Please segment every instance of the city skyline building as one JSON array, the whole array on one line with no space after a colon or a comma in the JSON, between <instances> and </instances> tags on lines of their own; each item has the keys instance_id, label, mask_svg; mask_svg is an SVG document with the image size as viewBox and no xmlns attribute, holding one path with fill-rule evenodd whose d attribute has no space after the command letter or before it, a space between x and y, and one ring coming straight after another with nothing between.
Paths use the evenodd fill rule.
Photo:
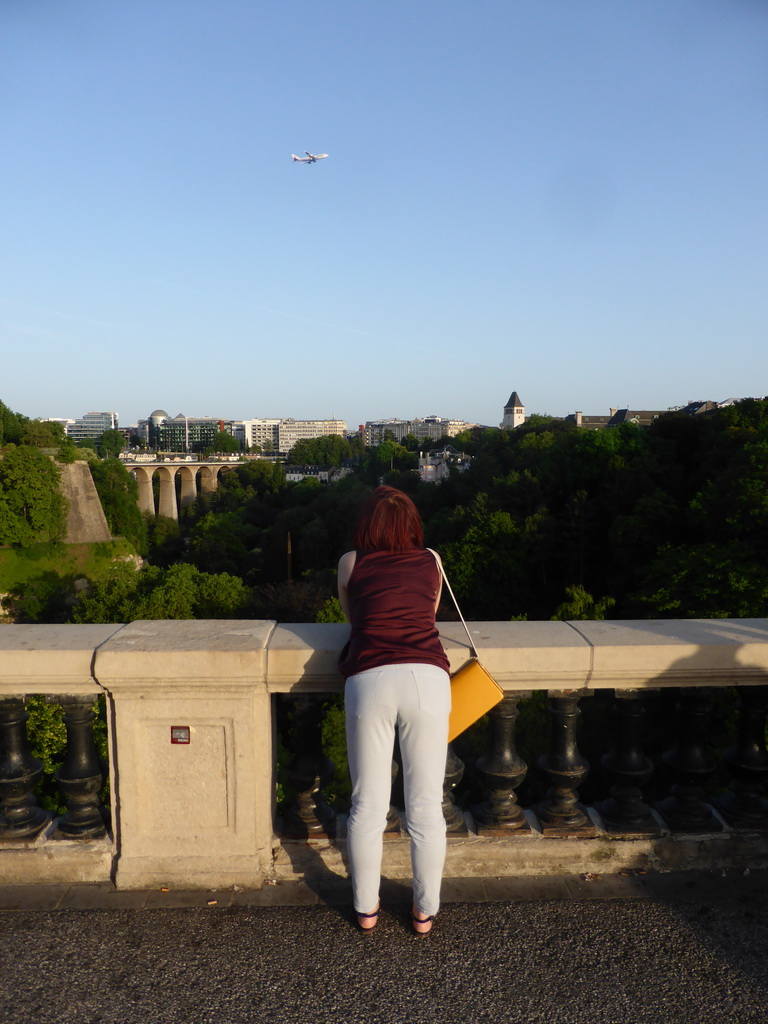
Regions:
<instances>
[{"instance_id":1,"label":"city skyline building","mask_svg":"<svg viewBox=\"0 0 768 1024\"><path fill-rule=\"evenodd\" d=\"M345 437L347 433L347 421L337 419L319 420L298 420L291 418L264 418L262 419L238 420L229 421L228 429L245 449L257 445L265 452L272 452L281 457L287 456L293 446L300 441L329 436L338 436Z\"/></svg>"},{"instance_id":2,"label":"city skyline building","mask_svg":"<svg viewBox=\"0 0 768 1024\"><path fill-rule=\"evenodd\" d=\"M148 418L138 422L136 432L152 449L197 452L214 446L219 432L226 432L236 439L244 451L256 446L264 452L284 457L298 441L332 435L347 436L347 425L345 420L297 420L293 418L257 418L242 420L212 417L190 417L180 414L172 418L164 409L155 409Z\"/></svg>"},{"instance_id":3,"label":"city skyline building","mask_svg":"<svg viewBox=\"0 0 768 1024\"><path fill-rule=\"evenodd\" d=\"M151 413L147 421L140 421L139 426L146 425L145 439L151 448L165 451L200 452L207 448L214 448L218 434L224 429L225 421L219 418L207 417L188 417L180 413L172 418L162 409L158 409Z\"/></svg>"},{"instance_id":4,"label":"city skyline building","mask_svg":"<svg viewBox=\"0 0 768 1024\"><path fill-rule=\"evenodd\" d=\"M73 420L54 420L62 423L68 437L77 442L85 440L97 440L106 430L118 430L118 413L113 411L91 411Z\"/></svg>"},{"instance_id":5,"label":"city skyline building","mask_svg":"<svg viewBox=\"0 0 768 1024\"><path fill-rule=\"evenodd\" d=\"M360 429L364 444L369 447L376 447L387 439L387 434L391 434L396 442L401 442L409 435L415 436L418 440L438 440L444 436L453 437L462 431L477 425L463 420L445 418L433 415L422 418L404 420L393 418L366 422Z\"/></svg>"}]
</instances>

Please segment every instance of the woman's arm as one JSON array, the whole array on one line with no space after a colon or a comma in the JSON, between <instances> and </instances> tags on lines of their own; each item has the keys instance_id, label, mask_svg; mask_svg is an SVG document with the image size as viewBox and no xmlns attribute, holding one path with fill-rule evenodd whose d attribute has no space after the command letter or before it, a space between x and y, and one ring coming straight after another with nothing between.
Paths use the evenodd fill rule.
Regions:
<instances>
[{"instance_id":1,"label":"woman's arm","mask_svg":"<svg viewBox=\"0 0 768 1024\"><path fill-rule=\"evenodd\" d=\"M435 602L435 611L436 613L440 603L442 593L443 581L442 563L439 555L434 549L426 549L431 552L437 562L439 573L439 579Z\"/></svg>"},{"instance_id":2,"label":"woman's arm","mask_svg":"<svg viewBox=\"0 0 768 1024\"><path fill-rule=\"evenodd\" d=\"M350 610L348 589L348 585L356 560L356 551L350 551L341 556L338 565L337 576L338 598L347 621L350 621Z\"/></svg>"}]
</instances>

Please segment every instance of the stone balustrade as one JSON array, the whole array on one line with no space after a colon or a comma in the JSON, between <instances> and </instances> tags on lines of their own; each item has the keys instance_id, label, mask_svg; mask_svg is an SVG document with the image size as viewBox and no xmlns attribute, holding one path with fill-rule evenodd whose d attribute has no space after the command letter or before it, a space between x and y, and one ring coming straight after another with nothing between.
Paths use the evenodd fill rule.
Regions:
<instances>
[{"instance_id":1,"label":"stone balustrade","mask_svg":"<svg viewBox=\"0 0 768 1024\"><path fill-rule=\"evenodd\" d=\"M128 625L16 625L0 628L0 883L103 881L112 878L118 888L260 886L270 879L320 869L345 873L344 816L329 808L321 793L333 770L321 743L322 695L343 689L335 664L349 629L344 625L198 620L134 622ZM766 715L768 711L768 623L763 619L592 622L491 622L469 623L483 662L507 693L489 717L487 734L473 763L475 793L465 802L459 789L467 755L460 740L448 748L444 809L449 831L448 873L520 874L714 865L761 866L768 862ZM38 806L33 791L42 770L29 751L24 700L41 694L60 708L67 735L66 755L56 777L68 810L55 820ZM645 695L672 688L678 690L672 742L654 765L646 752ZM610 691L615 705L598 766L588 764L579 749L580 715L592 693ZM515 742L520 700L546 690L548 726L533 764L526 765ZM104 695L109 744L110 815L98 803L103 773L93 742L91 705ZM276 818L277 701L291 712L292 739L281 775L293 794L280 820ZM711 697L714 689L727 689L734 716L729 745L717 755L708 744ZM407 823L392 806L384 870L407 877ZM442 623L439 629L453 669L467 658L460 623ZM597 766L606 780L605 792L588 807L577 792ZM665 773L669 790L651 806L644 794L653 771ZM539 796L533 806L521 806L518 791L527 775L539 779ZM711 784L717 770L726 774L714 791Z\"/></svg>"}]
</instances>

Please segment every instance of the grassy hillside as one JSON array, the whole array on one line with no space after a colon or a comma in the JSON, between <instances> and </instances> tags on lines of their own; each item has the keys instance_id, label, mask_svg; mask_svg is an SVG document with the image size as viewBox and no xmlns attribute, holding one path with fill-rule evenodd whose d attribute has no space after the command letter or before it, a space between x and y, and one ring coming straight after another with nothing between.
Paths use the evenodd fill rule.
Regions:
<instances>
[{"instance_id":1,"label":"grassy hillside","mask_svg":"<svg viewBox=\"0 0 768 1024\"><path fill-rule=\"evenodd\" d=\"M110 542L91 544L78 544L46 543L23 549L0 548L0 595L12 595L3 600L4 610L23 622L37 618L36 612L45 607L51 611L41 621L63 621L75 592L75 580L85 577L92 580L102 574L111 562L118 558L136 555L135 548L125 539L116 539Z\"/></svg>"}]
</instances>

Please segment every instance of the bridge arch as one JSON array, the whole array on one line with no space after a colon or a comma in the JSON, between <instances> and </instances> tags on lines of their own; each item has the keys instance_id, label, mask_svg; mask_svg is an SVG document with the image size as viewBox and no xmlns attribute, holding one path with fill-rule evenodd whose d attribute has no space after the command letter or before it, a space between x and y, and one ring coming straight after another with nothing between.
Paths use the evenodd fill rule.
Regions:
<instances>
[{"instance_id":1,"label":"bridge arch","mask_svg":"<svg viewBox=\"0 0 768 1024\"><path fill-rule=\"evenodd\" d=\"M178 508L187 506L193 503L198 494L210 494L217 490L220 472L230 470L234 467L222 464L189 463L177 464L166 462L127 464L126 467L136 480L138 485L138 507L144 513L151 516L159 515L178 520ZM156 509L153 485L153 480L156 474L159 481L159 501ZM180 494L177 502L176 479L178 475L180 483Z\"/></svg>"}]
</instances>

